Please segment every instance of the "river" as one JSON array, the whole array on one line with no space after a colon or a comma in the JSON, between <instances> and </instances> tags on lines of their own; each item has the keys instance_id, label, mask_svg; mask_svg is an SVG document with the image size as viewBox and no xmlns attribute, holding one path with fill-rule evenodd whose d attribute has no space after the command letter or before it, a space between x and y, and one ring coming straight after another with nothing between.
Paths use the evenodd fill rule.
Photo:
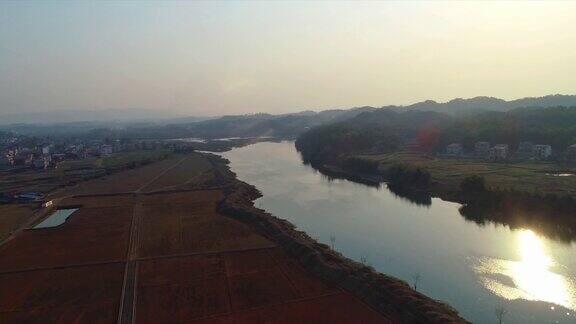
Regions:
<instances>
[{"instance_id":1,"label":"river","mask_svg":"<svg viewBox=\"0 0 576 324\"><path fill-rule=\"evenodd\" d=\"M330 245L349 258L369 264L379 271L403 279L430 297L447 302L465 318L475 323L497 323L496 309L504 309L504 323L576 323L576 241L547 238L534 229L524 228L511 229L505 225L488 222L481 224L465 219L459 212L460 205L433 198L430 204L416 204L389 191L386 186L372 187L345 180L331 180L310 167L303 164L292 142L272 143L264 142L228 151L222 155L231 161L230 167L240 179L257 187L264 195L254 204L278 217L288 220L317 240Z\"/></svg>"}]
</instances>

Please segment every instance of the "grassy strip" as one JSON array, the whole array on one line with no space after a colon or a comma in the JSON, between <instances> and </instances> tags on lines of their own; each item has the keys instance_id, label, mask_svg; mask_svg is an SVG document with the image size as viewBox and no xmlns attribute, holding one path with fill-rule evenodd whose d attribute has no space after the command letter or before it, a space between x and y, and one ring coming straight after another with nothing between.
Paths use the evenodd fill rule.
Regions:
<instances>
[{"instance_id":1,"label":"grassy strip","mask_svg":"<svg viewBox=\"0 0 576 324\"><path fill-rule=\"evenodd\" d=\"M550 162L492 163L476 160L440 158L409 152L395 152L395 153L372 155L359 155L354 158L376 161L380 170L385 170L395 165L405 165L409 167L422 169L430 173L434 182L447 190L459 190L460 184L465 178L476 175L482 176L485 180L489 189L498 191L505 190L510 190L542 195L551 194L576 197L576 176L566 176L562 177L549 175L556 173L575 172L576 168Z\"/></svg>"},{"instance_id":2,"label":"grassy strip","mask_svg":"<svg viewBox=\"0 0 576 324\"><path fill-rule=\"evenodd\" d=\"M118 153L102 158L102 166L106 168L113 168L127 165L133 163L141 163L146 164L146 162L150 162L163 159L167 157L172 153L168 150L141 150L137 151L122 153Z\"/></svg>"}]
</instances>

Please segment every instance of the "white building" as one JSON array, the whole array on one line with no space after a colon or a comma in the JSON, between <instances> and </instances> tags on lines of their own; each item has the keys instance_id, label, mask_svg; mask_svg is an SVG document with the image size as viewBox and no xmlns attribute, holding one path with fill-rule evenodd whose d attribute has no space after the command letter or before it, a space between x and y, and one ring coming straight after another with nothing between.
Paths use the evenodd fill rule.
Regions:
<instances>
[{"instance_id":1,"label":"white building","mask_svg":"<svg viewBox=\"0 0 576 324\"><path fill-rule=\"evenodd\" d=\"M508 144L498 144L491 148L489 154L489 159L492 161L504 161L508 159L509 155L509 148Z\"/></svg>"},{"instance_id":2,"label":"white building","mask_svg":"<svg viewBox=\"0 0 576 324\"><path fill-rule=\"evenodd\" d=\"M102 145L100 151L102 155L109 155L113 153L113 147L110 145Z\"/></svg>"},{"instance_id":3,"label":"white building","mask_svg":"<svg viewBox=\"0 0 576 324\"><path fill-rule=\"evenodd\" d=\"M575 144L568 146L568 147L566 151L566 155L568 160L572 161L576 161L576 144Z\"/></svg>"},{"instance_id":4,"label":"white building","mask_svg":"<svg viewBox=\"0 0 576 324\"><path fill-rule=\"evenodd\" d=\"M446 149L446 153L450 155L459 156L463 155L463 153L464 153L462 144L457 143L453 143L449 145L448 145Z\"/></svg>"},{"instance_id":5,"label":"white building","mask_svg":"<svg viewBox=\"0 0 576 324\"><path fill-rule=\"evenodd\" d=\"M534 145L533 148L533 155L536 160L545 160L549 158L552 154L552 147L549 145Z\"/></svg>"}]
</instances>

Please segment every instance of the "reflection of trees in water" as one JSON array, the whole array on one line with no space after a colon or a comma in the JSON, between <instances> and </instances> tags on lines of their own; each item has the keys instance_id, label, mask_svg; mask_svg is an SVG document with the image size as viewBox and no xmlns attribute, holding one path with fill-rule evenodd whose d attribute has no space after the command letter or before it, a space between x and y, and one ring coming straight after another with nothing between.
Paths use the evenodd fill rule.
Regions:
<instances>
[{"instance_id":1,"label":"reflection of trees in water","mask_svg":"<svg viewBox=\"0 0 576 324\"><path fill-rule=\"evenodd\" d=\"M304 161L303 164L306 166L311 168L315 173L319 173L323 180L330 182L337 180L348 180L353 182L358 183L371 187L379 189L381 186L380 182L374 180L370 180L366 177L353 175L354 174L344 172L344 171L339 172L335 171L336 169L333 170Z\"/></svg>"},{"instance_id":2,"label":"reflection of trees in water","mask_svg":"<svg viewBox=\"0 0 576 324\"><path fill-rule=\"evenodd\" d=\"M497 193L485 192L477 196L475 202L464 205L459 209L460 214L467 220L473 222L482 227L491 224L498 224L507 226L511 229L529 229L550 239L564 243L576 242L576 201L551 196L545 197L535 197L528 194L514 193ZM432 203L430 194L420 190L417 191L400 186L388 184L387 189L397 197L410 202L416 205L430 207ZM308 162L302 162L320 174L326 181L333 181L337 179L344 179L376 188L381 188L381 184L364 178L345 173L334 172Z\"/></svg>"},{"instance_id":3,"label":"reflection of trees in water","mask_svg":"<svg viewBox=\"0 0 576 324\"><path fill-rule=\"evenodd\" d=\"M304 162L303 164L311 168L315 173L319 173L323 180L330 182L337 180L344 179L378 189L382 187L381 183L375 181L371 181L361 176L354 176L353 174L332 172L331 170L313 165L313 164ZM398 185L388 184L387 187L390 192L396 197L403 199L416 205L421 206L430 207L432 202L430 194L424 191L418 191Z\"/></svg>"},{"instance_id":4,"label":"reflection of trees in water","mask_svg":"<svg viewBox=\"0 0 576 324\"><path fill-rule=\"evenodd\" d=\"M471 221L483 227L489 224L498 224L507 226L511 229L529 229L547 238L560 242L569 244L576 241L576 214L554 210L554 207L546 205L544 201L539 202L544 206L538 207L533 207L537 202L533 202L528 206L524 207L520 207L511 202L506 202L505 199L491 205L485 202L479 203L471 203L460 207L459 212L466 220Z\"/></svg>"},{"instance_id":5,"label":"reflection of trees in water","mask_svg":"<svg viewBox=\"0 0 576 324\"><path fill-rule=\"evenodd\" d=\"M388 188L391 193L395 196L410 202L416 205L421 206L430 207L432 203L431 196L429 193L422 191L417 191L406 188L398 185L388 184L387 188Z\"/></svg>"}]
</instances>

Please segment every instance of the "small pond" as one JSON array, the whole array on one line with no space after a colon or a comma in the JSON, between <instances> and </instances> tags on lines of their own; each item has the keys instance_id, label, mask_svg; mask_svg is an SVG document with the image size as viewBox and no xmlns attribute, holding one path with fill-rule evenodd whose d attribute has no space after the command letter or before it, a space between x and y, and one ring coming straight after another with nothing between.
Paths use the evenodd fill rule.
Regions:
<instances>
[{"instance_id":1,"label":"small pond","mask_svg":"<svg viewBox=\"0 0 576 324\"><path fill-rule=\"evenodd\" d=\"M60 209L55 211L55 212L45 219L40 223L33 227L35 229L47 228L54 227L58 226L64 223L68 218L72 214L79 209L75 208L77 209Z\"/></svg>"}]
</instances>

